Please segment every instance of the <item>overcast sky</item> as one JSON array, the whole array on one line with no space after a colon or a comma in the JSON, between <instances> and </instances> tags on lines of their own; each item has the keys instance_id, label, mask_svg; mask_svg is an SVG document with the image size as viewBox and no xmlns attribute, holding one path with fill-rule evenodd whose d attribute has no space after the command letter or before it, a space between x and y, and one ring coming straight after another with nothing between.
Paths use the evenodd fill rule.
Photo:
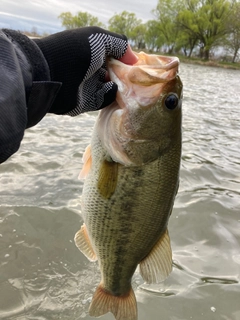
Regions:
<instances>
[{"instance_id":1,"label":"overcast sky","mask_svg":"<svg viewBox=\"0 0 240 320\"><path fill-rule=\"evenodd\" d=\"M61 22L57 17L63 12L69 11L73 14L75 14L79 11L86 11L95 16L107 26L108 21L114 14L119 13L125 10L136 14L137 18L141 19L145 22L154 18L151 11L157 7L158 0L77 0L0 0L0 28L7 28L31 31L34 26L39 33L47 32L52 33L62 30Z\"/></svg>"}]
</instances>

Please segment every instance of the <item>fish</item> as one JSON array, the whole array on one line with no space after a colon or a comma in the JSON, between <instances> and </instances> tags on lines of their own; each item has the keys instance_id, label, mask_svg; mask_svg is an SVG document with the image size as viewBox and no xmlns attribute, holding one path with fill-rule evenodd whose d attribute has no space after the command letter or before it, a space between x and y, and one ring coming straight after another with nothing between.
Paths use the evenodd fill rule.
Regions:
<instances>
[{"instance_id":1,"label":"fish","mask_svg":"<svg viewBox=\"0 0 240 320\"><path fill-rule=\"evenodd\" d=\"M110 78L118 85L116 100L110 105L100 111L98 115L94 126L90 144L86 149L83 156L83 166L79 177L85 179L83 187L81 202L81 209L84 223L76 234L74 239L77 247L90 261L98 261L101 274L101 281L94 294L89 309L89 315L95 317L111 312L117 320L136 320L138 316L136 298L131 284L133 275L138 266L143 280L147 283L157 283L163 281L172 271L172 252L168 230L168 223L178 189L182 142L181 133L182 111L182 96L183 86L178 72L179 64L178 58L135 52L139 62L133 65L128 65L112 58L108 59L107 66Z\"/></svg>"}]
</instances>

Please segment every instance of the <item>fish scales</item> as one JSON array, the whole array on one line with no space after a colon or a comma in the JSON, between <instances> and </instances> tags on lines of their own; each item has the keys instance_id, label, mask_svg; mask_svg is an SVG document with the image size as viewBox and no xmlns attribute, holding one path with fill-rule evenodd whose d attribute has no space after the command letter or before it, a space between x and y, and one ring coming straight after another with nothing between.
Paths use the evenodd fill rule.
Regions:
<instances>
[{"instance_id":1,"label":"fish scales","mask_svg":"<svg viewBox=\"0 0 240 320\"><path fill-rule=\"evenodd\" d=\"M171 248L167 228L168 222L178 188L180 160L181 156L181 107L182 85L177 73L177 66L178 62L174 64L169 57L167 61L162 58L160 67L159 81L154 70L154 78L148 73L145 78L146 69L140 70L141 85L133 88L133 92L129 96L129 88L133 85L126 82L115 104L102 110L95 125L91 142L91 147L86 150L85 159L85 179L82 197L82 209L84 225L76 235L75 240L76 244L82 252L92 260L98 259L99 266L101 271L101 282L93 298L89 313L93 316L99 316L107 312L112 312L117 320L137 320L136 300L131 285L131 280L138 264L143 278L149 283L163 280L170 272L172 267ZM116 63L116 67L125 70L124 76L131 77L131 68L126 70L127 66ZM144 90L142 102L144 106L135 99L138 87L141 95ZM117 79L113 73L113 81L117 82L120 88L122 84L120 72ZM156 91L156 86L160 87L158 94L152 98L152 93ZM165 101L168 97L170 101L169 111ZM155 86L150 92L146 86ZM145 96L150 95L150 103ZM177 106L173 104L177 96ZM134 84L137 76L134 74ZM129 100L131 105L126 107ZM134 72L139 72L138 67Z\"/></svg>"}]
</instances>

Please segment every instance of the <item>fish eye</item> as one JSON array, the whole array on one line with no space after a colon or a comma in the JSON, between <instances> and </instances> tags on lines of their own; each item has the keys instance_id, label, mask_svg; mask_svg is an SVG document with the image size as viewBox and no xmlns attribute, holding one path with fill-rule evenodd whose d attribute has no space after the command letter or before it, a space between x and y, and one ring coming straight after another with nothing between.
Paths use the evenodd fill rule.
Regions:
<instances>
[{"instance_id":1,"label":"fish eye","mask_svg":"<svg viewBox=\"0 0 240 320\"><path fill-rule=\"evenodd\" d=\"M179 99L177 95L173 93L170 93L165 99L164 103L165 103L166 108L170 110L174 110L178 105Z\"/></svg>"}]
</instances>

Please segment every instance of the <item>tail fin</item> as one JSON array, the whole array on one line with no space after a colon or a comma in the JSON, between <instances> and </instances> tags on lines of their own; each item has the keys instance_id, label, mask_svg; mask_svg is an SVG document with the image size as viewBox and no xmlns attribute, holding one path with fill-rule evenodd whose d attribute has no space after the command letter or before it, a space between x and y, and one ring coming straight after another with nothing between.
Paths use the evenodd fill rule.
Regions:
<instances>
[{"instance_id":1,"label":"tail fin","mask_svg":"<svg viewBox=\"0 0 240 320\"><path fill-rule=\"evenodd\" d=\"M103 286L100 284L97 288L92 300L89 310L89 315L94 317L98 317L109 312L113 313L116 319L117 320L137 320L137 307L136 300L134 292L132 288L130 289L129 293L123 296L114 296L104 290Z\"/></svg>"}]
</instances>

